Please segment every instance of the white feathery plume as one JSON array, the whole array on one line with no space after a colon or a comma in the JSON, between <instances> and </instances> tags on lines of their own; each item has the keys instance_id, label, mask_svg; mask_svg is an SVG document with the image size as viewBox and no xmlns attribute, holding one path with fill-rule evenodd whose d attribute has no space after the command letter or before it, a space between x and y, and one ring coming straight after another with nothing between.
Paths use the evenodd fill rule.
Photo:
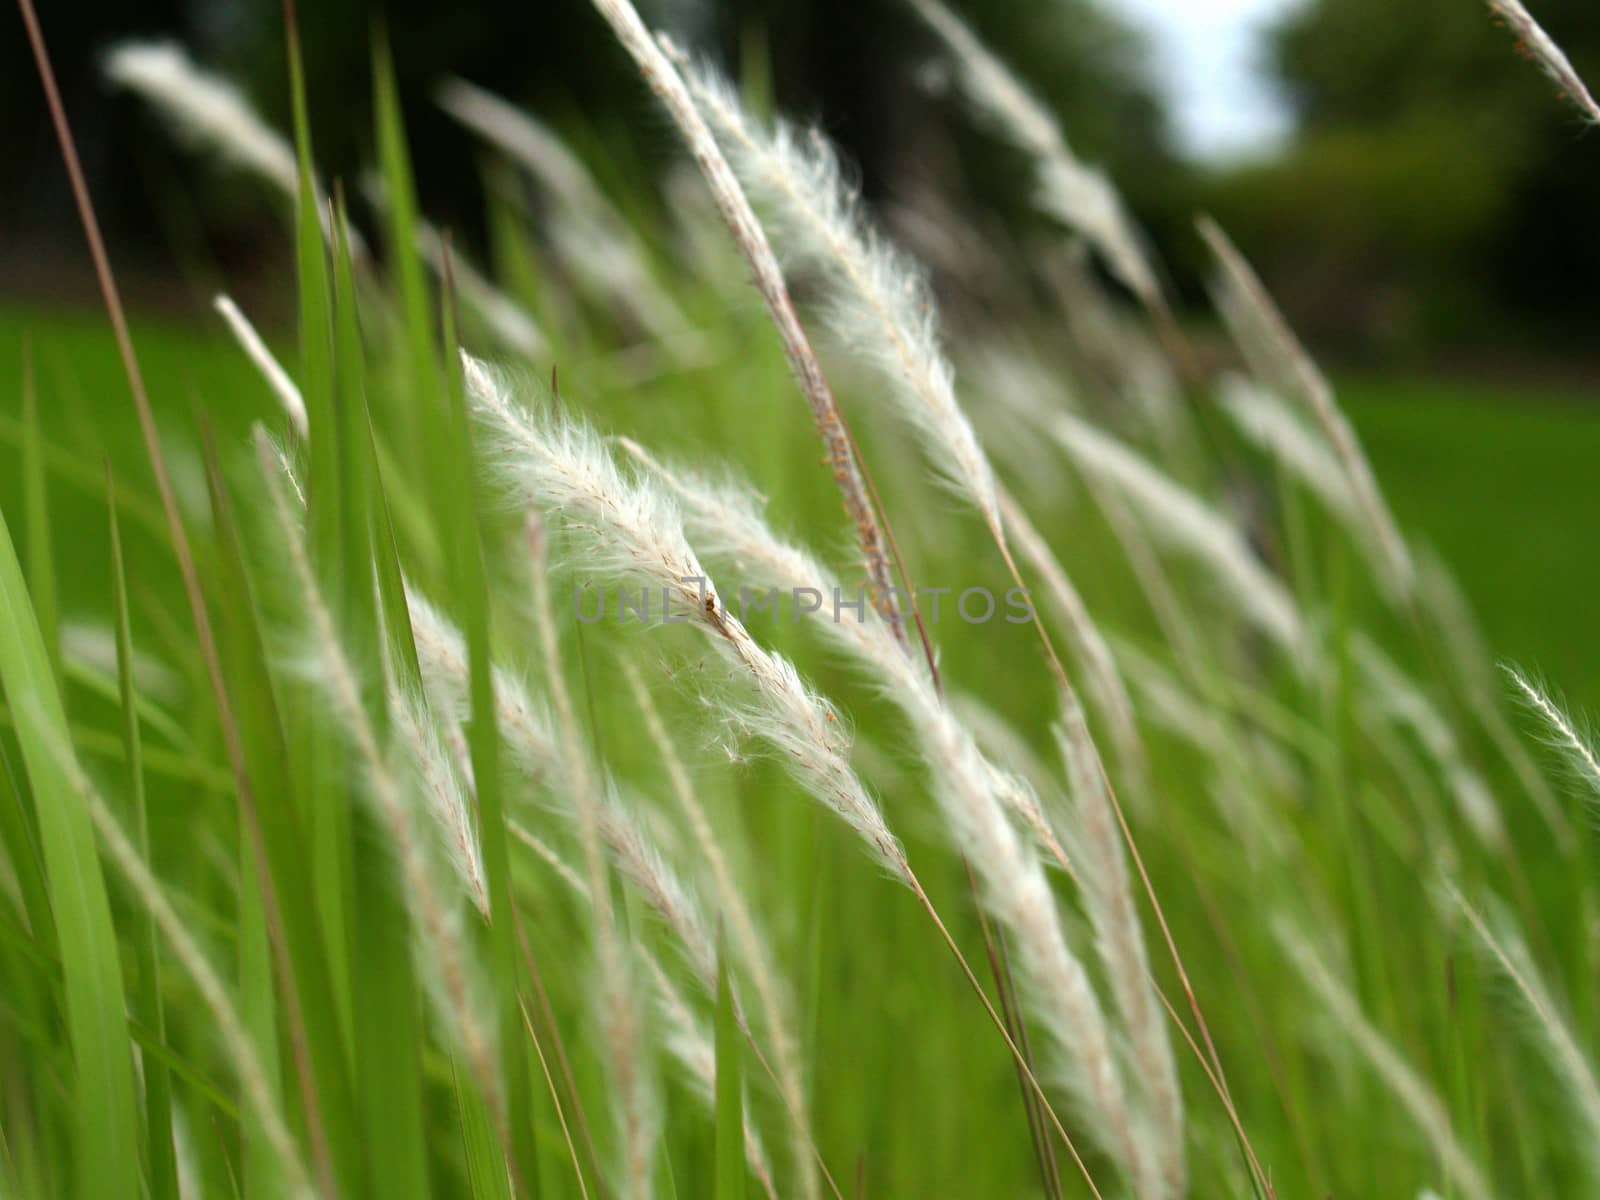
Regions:
<instances>
[{"instance_id":1,"label":"white feathery plume","mask_svg":"<svg viewBox=\"0 0 1600 1200\"><path fill-rule=\"evenodd\" d=\"M1103 767L1080 708L1069 698L1055 733L1069 777L1074 804L1076 838L1080 847L1078 881L1113 997L1121 1015L1130 1050L1131 1072L1146 1100L1157 1141L1165 1195L1176 1198L1185 1194L1184 1116L1181 1090L1163 1011L1155 992L1116 817L1107 789Z\"/></svg>"},{"instance_id":2,"label":"white feathery plume","mask_svg":"<svg viewBox=\"0 0 1600 1200\"><path fill-rule=\"evenodd\" d=\"M973 730L976 739L989 757L1007 762L1040 793L1048 793L1058 786L1052 769L1014 725L985 701L970 693L955 692L951 695L948 702L966 725Z\"/></svg>"},{"instance_id":3,"label":"white feathery plume","mask_svg":"<svg viewBox=\"0 0 1600 1200\"><path fill-rule=\"evenodd\" d=\"M1037 423L1047 406L1044 396L1073 412L1080 410L1074 381L1062 377L1061 364L1047 361L1042 353L1018 340L995 338L963 352L963 371L979 395L970 412L992 463L1006 462L1014 481L1014 494L1026 495L1037 511L1070 513L1080 500L1068 477L1060 470L1059 456L1048 440L1039 438L1030 421Z\"/></svg>"},{"instance_id":4,"label":"white feathery plume","mask_svg":"<svg viewBox=\"0 0 1600 1200\"><path fill-rule=\"evenodd\" d=\"M925 672L893 643L875 620L823 622L821 626L841 648L868 667L907 718L921 746L952 838L968 857L980 879L985 903L1009 934L1025 988L1069 1069L1065 1073L1072 1093L1105 1144L1118 1148L1142 1195L1155 1195L1156 1166L1133 1131L1121 1078L1114 1059L1110 1027L1081 965L1068 947L1048 883L1036 857L1016 837L1001 808L1011 808L1068 871L1069 863L1030 788L989 764L964 724L941 702ZM687 473L663 469L632 443L623 444L667 481L683 505L691 528L717 547L713 552L763 571L771 584L827 592L838 584L807 552L779 540L751 504L746 490L708 484Z\"/></svg>"},{"instance_id":5,"label":"white feathery plume","mask_svg":"<svg viewBox=\"0 0 1600 1200\"><path fill-rule=\"evenodd\" d=\"M254 1044L229 998L223 982L189 932L160 884L68 747L52 743L47 747L84 803L110 859L169 944L175 957L194 983L217 1028L247 1099L287 1178L294 1196L308 1198L316 1195L298 1147L290 1133Z\"/></svg>"},{"instance_id":6,"label":"white feathery plume","mask_svg":"<svg viewBox=\"0 0 1600 1200\"><path fill-rule=\"evenodd\" d=\"M750 267L752 281L778 333L791 371L806 400L825 447L836 484L840 488L881 612L897 621L894 580L875 513L855 456L849 431L798 317L776 256L737 179L671 59L655 41L629 0L592 0L679 129L708 186L735 243Z\"/></svg>"},{"instance_id":7,"label":"white feathery plume","mask_svg":"<svg viewBox=\"0 0 1600 1200\"><path fill-rule=\"evenodd\" d=\"M1594 1069L1509 915L1495 907L1493 926L1453 885L1446 884L1447 893L1463 914L1499 970L1512 982L1532 1018L1537 1035L1533 1040L1570 1096L1581 1130L1574 1139L1582 1146L1592 1185L1600 1182L1600 1084Z\"/></svg>"},{"instance_id":8,"label":"white feathery plume","mask_svg":"<svg viewBox=\"0 0 1600 1200\"><path fill-rule=\"evenodd\" d=\"M621 664L674 796L688 820L698 854L706 864L731 941L749 973L773 1049L774 1071L792 1122L791 1154L802 1197L815 1197L819 1184L811 1149L814 1143L807 1114L809 1106L798 1040L794 1033L790 993L773 960L773 955L760 931L717 835L640 672L632 663L624 659Z\"/></svg>"},{"instance_id":9,"label":"white feathery plume","mask_svg":"<svg viewBox=\"0 0 1600 1200\"><path fill-rule=\"evenodd\" d=\"M1273 458L1361 541L1370 535L1363 521L1347 474L1320 435L1312 430L1276 393L1248 379L1231 374L1221 381L1218 401L1223 412L1245 438Z\"/></svg>"},{"instance_id":10,"label":"white feathery plume","mask_svg":"<svg viewBox=\"0 0 1600 1200\"><path fill-rule=\"evenodd\" d=\"M108 54L103 68L109 80L138 94L164 114L181 138L229 163L261 178L292 202L298 188L298 160L291 142L266 124L232 84L194 64L178 44L168 41L138 42L124 42ZM349 230L349 247L353 257L361 258L366 250L357 230ZM319 203L318 214L325 236L332 236L328 205Z\"/></svg>"},{"instance_id":11,"label":"white feathery plume","mask_svg":"<svg viewBox=\"0 0 1600 1200\"><path fill-rule=\"evenodd\" d=\"M1505 849L1505 828L1495 797L1480 775L1465 761L1453 728L1422 689L1368 635L1357 633L1352 642L1352 657L1366 684L1367 696L1374 709L1410 729L1442 772L1460 814L1484 848L1497 853Z\"/></svg>"},{"instance_id":12,"label":"white feathery plume","mask_svg":"<svg viewBox=\"0 0 1600 1200\"><path fill-rule=\"evenodd\" d=\"M832 280L833 322L838 333L856 347L890 380L903 419L929 444L933 461L948 483L978 509L1020 588L1021 584L1002 521L999 491L991 464L955 394L953 371L939 343L936 308L921 270L873 231L860 212L858 199L843 181L837 160L822 135L813 133L806 149L793 129L780 123L773 134L764 133L745 115L733 90L707 67L689 70L689 86L751 188L770 202L793 249ZM1036 626L1063 688L1071 687L1037 618ZM862 337L863 330L877 330L877 337Z\"/></svg>"},{"instance_id":13,"label":"white feathery plume","mask_svg":"<svg viewBox=\"0 0 1600 1200\"><path fill-rule=\"evenodd\" d=\"M835 712L805 686L790 662L761 648L729 610L685 538L675 506L661 491L624 476L600 439L590 428L572 420L556 421L518 407L485 365L464 355L470 401L486 429L484 448L504 481L519 493L519 499L582 529L591 550L585 564L599 574L654 585L678 612L674 620L686 620L709 633L715 646L754 684L760 702L739 708L737 717L778 751L797 781L859 834L884 866L903 881L910 882L905 853L848 762Z\"/></svg>"},{"instance_id":14,"label":"white feathery plume","mask_svg":"<svg viewBox=\"0 0 1600 1200\"><path fill-rule=\"evenodd\" d=\"M263 122L235 86L197 66L177 43L166 41L134 42L118 44L105 58L104 73L114 83L136 93L161 110L179 134L194 145L267 180L288 196L294 196L298 185L297 157L290 143Z\"/></svg>"},{"instance_id":15,"label":"white feathery plume","mask_svg":"<svg viewBox=\"0 0 1600 1200\"><path fill-rule=\"evenodd\" d=\"M648 970L658 998L658 1006L667 1027L666 1046L682 1067L695 1094L708 1104L714 1100L715 1080L715 1051L713 1041L683 995L655 956L641 946L635 945L634 952ZM591 903L591 892L580 875L554 848L513 820L509 825L511 832L550 867L561 881L584 903ZM750 1105L744 1105L744 1144L746 1160L770 1200L776 1200L769 1159L753 1122Z\"/></svg>"},{"instance_id":16,"label":"white feathery plume","mask_svg":"<svg viewBox=\"0 0 1600 1200\"><path fill-rule=\"evenodd\" d=\"M297 435L303 439L309 435L308 417L300 391L264 342L252 324L228 295L219 293L214 299L213 304L246 354L265 379Z\"/></svg>"},{"instance_id":17,"label":"white feathery plume","mask_svg":"<svg viewBox=\"0 0 1600 1200\"><path fill-rule=\"evenodd\" d=\"M1341 465L1364 519L1369 523L1384 577L1395 596L1409 598L1415 586L1415 566L1355 432L1337 402L1332 386L1303 347L1251 267L1216 222L1202 216L1197 225L1222 270L1212 287L1216 303L1236 342L1256 373L1265 381L1298 398L1308 408Z\"/></svg>"},{"instance_id":18,"label":"white feathery plume","mask_svg":"<svg viewBox=\"0 0 1600 1200\"><path fill-rule=\"evenodd\" d=\"M395 775L365 708L356 672L348 657L309 560L301 525L284 492L280 468L270 443L258 427L256 445L260 465L316 649L316 663L334 714L353 744L369 797L389 838L404 884L403 889L426 951L418 959L437 969L423 974L433 987L445 1024L458 1043L467 1066L488 1105L503 1143L507 1137L492 1024L480 1011L474 959L440 891L429 856L414 826L413 806Z\"/></svg>"},{"instance_id":19,"label":"white feathery plume","mask_svg":"<svg viewBox=\"0 0 1600 1200\"><path fill-rule=\"evenodd\" d=\"M1519 0L1487 0L1491 11L1507 25L1522 48L1580 111L1590 124L1600 124L1600 106L1559 46L1537 22Z\"/></svg>"},{"instance_id":20,"label":"white feathery plume","mask_svg":"<svg viewBox=\"0 0 1600 1200\"><path fill-rule=\"evenodd\" d=\"M1119 280L1152 309L1162 310L1165 302L1139 233L1126 212L1114 188L1102 172L1081 162L1072 152L1056 120L974 33L938 0L908 0L912 6L939 36L954 57L961 85L974 109L985 115L995 131L1034 159L1037 171L1036 201L1043 211L1082 234L1096 249Z\"/></svg>"},{"instance_id":21,"label":"white feathery plume","mask_svg":"<svg viewBox=\"0 0 1600 1200\"><path fill-rule=\"evenodd\" d=\"M1062 414L1052 421L1047 429L1071 456L1081 472L1112 488L1142 516L1144 526L1157 540L1196 559L1217 577L1237 607L1258 629L1294 655L1304 648L1305 633L1299 612L1285 587L1256 557L1236 527L1198 497L1118 440L1082 420Z\"/></svg>"},{"instance_id":22,"label":"white feathery plume","mask_svg":"<svg viewBox=\"0 0 1600 1200\"><path fill-rule=\"evenodd\" d=\"M1065 1086L1098 1143L1115 1152L1136 1196L1155 1197L1164 1195L1162 1172L1148 1143L1135 1128L1116 1057L1112 1029L1082 964L1069 948L1054 898L1038 859L1020 840L987 790L982 758L958 721L941 708L924 735L941 767L959 775L935 788L951 835L977 872L984 904L1005 929L1020 984L1061 1062Z\"/></svg>"},{"instance_id":23,"label":"white feathery plume","mask_svg":"<svg viewBox=\"0 0 1600 1200\"><path fill-rule=\"evenodd\" d=\"M564 885L576 895L587 902L588 890L579 872L566 861L556 849L514 818L510 818L507 823L509 832L549 866Z\"/></svg>"},{"instance_id":24,"label":"white feathery plume","mask_svg":"<svg viewBox=\"0 0 1600 1200\"><path fill-rule=\"evenodd\" d=\"M439 87L435 95L439 106L539 180L556 200L560 210L547 225L561 259L578 277L635 318L649 332L660 337L682 333L689 325L680 308L661 287L647 261L638 236L582 164L557 135L532 116L495 95L459 78L450 78Z\"/></svg>"},{"instance_id":25,"label":"white feathery plume","mask_svg":"<svg viewBox=\"0 0 1600 1200\"><path fill-rule=\"evenodd\" d=\"M413 242L418 254L441 281L448 275L459 298L479 317L496 339L524 358L539 358L548 351L549 339L526 308L498 287L463 254L458 243L448 249L448 272L446 242L440 231L422 216L413 218ZM390 201L383 178L375 172L368 172L362 182L364 194L375 208L386 209Z\"/></svg>"},{"instance_id":26,"label":"white feathery plume","mask_svg":"<svg viewBox=\"0 0 1600 1200\"><path fill-rule=\"evenodd\" d=\"M791 665L760 647L724 603L685 538L678 512L667 497L623 476L593 433L569 420L558 424L518 411L482 365L470 360L467 375L474 405L489 428L488 446L524 499L563 515L589 537L597 569L632 580L647 579L678 599L680 607L755 684L762 701L740 711L740 720L781 751L797 781L857 831L883 864L922 898L925 894L901 848L846 758L829 711L801 682ZM992 793L993 778L971 738L947 710L934 705L922 714L920 734L941 769L937 791L953 838L966 851L982 880L986 904L1012 935L1018 963L1053 1039L1070 1067L1067 1084L1104 1144L1115 1147L1145 1196L1157 1194L1154 1167L1133 1130L1105 1016L1082 965L1068 948L1049 884L1036 856L1020 842Z\"/></svg>"},{"instance_id":27,"label":"white feathery plume","mask_svg":"<svg viewBox=\"0 0 1600 1200\"><path fill-rule=\"evenodd\" d=\"M1569 854L1577 851L1578 841L1571 819L1501 707L1501 685L1494 670L1494 659L1458 580L1439 556L1427 546L1417 548L1419 592L1425 613L1436 623L1458 674L1466 702L1549 826L1562 849Z\"/></svg>"},{"instance_id":28,"label":"white feathery plume","mask_svg":"<svg viewBox=\"0 0 1600 1200\"><path fill-rule=\"evenodd\" d=\"M402 691L391 674L386 680L386 698L400 738L407 751L429 815L435 824L446 856L463 885L469 900L487 919L490 909L480 844L475 825L470 758L456 720L442 720L431 709L427 697ZM262 434L261 442L275 459L281 476L291 487L302 512L306 501L293 467L284 453L271 439ZM408 591L408 599L413 605L421 601ZM300 394L291 382L289 386L297 400ZM447 746L444 739L455 739Z\"/></svg>"},{"instance_id":29,"label":"white feathery plume","mask_svg":"<svg viewBox=\"0 0 1600 1200\"><path fill-rule=\"evenodd\" d=\"M742 182L769 210L788 255L822 271L830 281L830 323L843 342L858 349L890 382L906 422L924 439L934 462L955 490L975 504L991 527L998 527L999 517L992 469L955 394L953 371L940 345L936 310L922 270L869 226L830 146L819 133L803 134L780 122L770 134L749 119L732 89L715 71L702 64L688 69L686 78L697 105L711 123ZM877 330L876 336L863 337L865 329Z\"/></svg>"},{"instance_id":30,"label":"white feathery plume","mask_svg":"<svg viewBox=\"0 0 1600 1200\"><path fill-rule=\"evenodd\" d=\"M844 594L838 579L809 552L778 537L768 524L749 488L711 482L692 470L665 467L633 440L619 437L618 444L665 483L681 506L683 520L695 543L710 556L759 573L761 583L795 593L812 591L828 598ZM837 648L865 669L865 674L908 718L938 779L953 781L961 777L931 756L944 742L933 736L944 706L921 662L903 651L876 613L862 612L860 621L846 618L817 622L817 629ZM982 765L990 780L989 791L1027 827L1043 848L1070 874L1071 866L1034 794L1025 784L985 760ZM970 742L972 736L962 728L959 736Z\"/></svg>"},{"instance_id":31,"label":"white feathery plume","mask_svg":"<svg viewBox=\"0 0 1600 1200\"><path fill-rule=\"evenodd\" d=\"M1117 398L1163 448L1177 455L1190 448L1195 432L1192 411L1184 399L1180 378L1167 351L1149 329L1111 295L1094 268L1087 244L1077 239L1045 263L1045 278L1059 297L1059 303L1069 334L1090 365L1112 383Z\"/></svg>"},{"instance_id":32,"label":"white feathery plume","mask_svg":"<svg viewBox=\"0 0 1600 1200\"><path fill-rule=\"evenodd\" d=\"M1235 751L1231 733L1219 707L1204 702L1177 678L1174 672L1125 640L1116 642L1116 651L1121 671L1137 693L1142 716L1153 725L1182 739L1212 758L1225 759Z\"/></svg>"},{"instance_id":33,"label":"white feathery plume","mask_svg":"<svg viewBox=\"0 0 1600 1200\"><path fill-rule=\"evenodd\" d=\"M640 895L674 936L697 978L710 989L715 987L715 947L694 895L676 878L609 778L602 777L596 785L599 795L597 828L621 877ZM552 799L570 797L573 785L567 774L567 758L553 720L512 673L497 668L494 674L494 701L497 721L512 759L525 775L542 783ZM420 665L429 694L440 704L465 713L468 702L468 663L461 633L420 595L408 589L407 600ZM576 816L566 806L551 804L567 820ZM513 832L526 842L530 836L513 822Z\"/></svg>"},{"instance_id":34,"label":"white feathery plume","mask_svg":"<svg viewBox=\"0 0 1600 1200\"><path fill-rule=\"evenodd\" d=\"M1558 748L1569 761L1577 775L1600 801L1600 755L1570 716L1539 686L1513 666L1507 665L1505 669L1526 705L1541 718L1547 729L1551 743Z\"/></svg>"},{"instance_id":35,"label":"white feathery plume","mask_svg":"<svg viewBox=\"0 0 1600 1200\"><path fill-rule=\"evenodd\" d=\"M466 80L450 76L435 90L435 100L448 114L494 146L540 181L583 221L620 230L626 229L627 223L578 158L555 133L530 114L498 96Z\"/></svg>"},{"instance_id":36,"label":"white feathery plume","mask_svg":"<svg viewBox=\"0 0 1600 1200\"><path fill-rule=\"evenodd\" d=\"M1358 1001L1336 977L1309 942L1286 922L1279 920L1275 930L1280 945L1312 991L1316 993L1350 1041L1419 1128L1446 1175L1452 1180L1464 1200L1491 1200L1492 1192L1480 1168L1455 1136L1446 1109L1435 1092L1361 1012Z\"/></svg>"},{"instance_id":37,"label":"white feathery plume","mask_svg":"<svg viewBox=\"0 0 1600 1200\"><path fill-rule=\"evenodd\" d=\"M489 915L490 905L471 799L450 750L444 743L425 697L403 694L391 684L388 699L398 733L409 748L430 815L439 828L446 855L462 883L469 900L486 919Z\"/></svg>"}]
</instances>

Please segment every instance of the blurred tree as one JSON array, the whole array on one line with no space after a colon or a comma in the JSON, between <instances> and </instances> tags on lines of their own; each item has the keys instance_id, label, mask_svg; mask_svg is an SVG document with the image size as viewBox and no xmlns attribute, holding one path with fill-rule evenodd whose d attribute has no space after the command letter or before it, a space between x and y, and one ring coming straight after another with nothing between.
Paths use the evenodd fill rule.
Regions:
<instances>
[{"instance_id":1,"label":"blurred tree","mask_svg":"<svg viewBox=\"0 0 1600 1200\"><path fill-rule=\"evenodd\" d=\"M326 0L298 8L319 164L330 174L352 179L371 159L368 53L370 20L381 10L392 42L425 207L445 221L470 225L478 219L477 148L431 104L431 89L445 74L458 74L533 109L591 150L601 147L608 169L636 181L679 149L588 0L462 0L446 6L429 0ZM895 195L912 175L1005 214L1021 218L1023 166L971 130L971 122L930 91L935 42L902 0L637 0L648 19L733 66L754 65L769 81L779 109L820 123L856 165L869 196ZM281 0L70 0L42 14L81 137L105 152L90 159L101 196L123 238L161 244L169 235L160 219L174 189L206 188L188 203L206 216L211 240L251 242L269 208L239 202L239 189L220 178L205 179L131 100L113 101L96 77L97 54L120 37L155 33L176 38L201 62L238 81L276 127L289 127ZM1024 8L997 0L951 1L1061 116L1069 138L1081 154L1110 168L1138 206L1158 213L1170 204L1172 159L1163 115L1134 34L1094 0L1058 0ZM31 71L7 72L0 138L13 167L0 183L0 224L15 229L64 227L57 168ZM0 19L0 51L8 62L25 62L19 25Z\"/></svg>"},{"instance_id":2,"label":"blurred tree","mask_svg":"<svg viewBox=\"0 0 1600 1200\"><path fill-rule=\"evenodd\" d=\"M1294 306L1330 331L1389 340L1548 335L1593 318L1600 299L1600 148L1582 138L1582 122L1478 0L1315 0L1286 18L1271 39L1272 64L1299 119L1297 140L1281 162L1238 171L1221 189L1216 206L1239 230ZM1600 27L1593 0L1534 0L1535 15L1590 79L1600 79ZM1512 313L1525 327L1508 331Z\"/></svg>"}]
</instances>

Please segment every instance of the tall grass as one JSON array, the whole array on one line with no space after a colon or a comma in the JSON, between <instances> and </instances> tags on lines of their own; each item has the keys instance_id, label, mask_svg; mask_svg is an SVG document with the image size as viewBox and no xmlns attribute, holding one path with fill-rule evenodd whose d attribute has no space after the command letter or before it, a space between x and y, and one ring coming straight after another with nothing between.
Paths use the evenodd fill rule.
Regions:
<instances>
[{"instance_id":1,"label":"tall grass","mask_svg":"<svg viewBox=\"0 0 1600 1200\"><path fill-rule=\"evenodd\" d=\"M191 403L183 379L142 378L88 205L84 207L161 501L123 447L86 431L69 448L32 393L18 424L20 508L0 525L0 1195L867 1196L1553 1195L1596 1162L1594 886L1565 781L1600 793L1596 752L1581 723L1520 670L1499 678L1457 587L1396 520L1334 391L1220 228L1202 223L1239 361L1213 379L1196 374L1147 248L1110 184L976 35L934 0L913 0L983 124L1027 157L1043 210L1090 246L1109 282L1064 238L1041 253L1039 327L1071 320L1115 369L1089 374L983 326L941 327L933 279L866 210L822 132L757 119L713 67L657 37L624 0L595 0L693 159L661 208L616 198L558 132L461 79L440 84L438 103L488 146L488 269L420 215L387 51L373 52L378 161L356 231L350 190L317 176L293 37L294 138L269 128L236 90L165 44L120 47L104 65L218 168L252 173L282 206L297 273L298 353L278 353L229 298L215 302L239 395L204 394L198 452L172 435ZM1518 5L1494 5L1576 103L1588 94ZM73 497L107 454L111 540ZM1549 741L1568 772L1544 771L1530 740ZM743 262L761 303L749 304L727 262Z\"/></svg>"}]
</instances>

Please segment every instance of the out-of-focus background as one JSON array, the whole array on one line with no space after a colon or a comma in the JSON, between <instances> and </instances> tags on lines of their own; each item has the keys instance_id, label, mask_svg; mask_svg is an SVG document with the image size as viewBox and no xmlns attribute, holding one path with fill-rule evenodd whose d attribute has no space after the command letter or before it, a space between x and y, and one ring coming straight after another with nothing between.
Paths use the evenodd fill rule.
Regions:
<instances>
[{"instance_id":1,"label":"out-of-focus background","mask_svg":"<svg viewBox=\"0 0 1600 1200\"><path fill-rule=\"evenodd\" d=\"M1338 380L1399 510L1452 557L1486 610L1500 647L1559 673L1581 698L1600 696L1569 653L1600 579L1581 549L1583 514L1595 512L1593 451L1600 446L1600 145L1477 0L963 0L954 5L1057 112L1075 152L1109 171L1159 251L1200 345L1205 346L1204 259L1190 220L1200 210L1216 216L1255 262L1297 326ZM222 282L282 328L292 299L282 207L257 182L195 158L138 100L112 92L99 72L103 51L126 37L172 36L202 64L236 80L273 125L289 127L282 9L274 0L57 0L41 14L125 289L145 317L209 323L206 301ZM943 79L931 37L901 0L657 0L645 14L738 73L751 96L821 125L840 146L892 229L914 228L916 215L975 227L1013 256L992 258L996 272L1024 268L1031 222L1024 165L967 121ZM437 82L456 74L528 107L562 132L630 205L651 203L653 180L679 147L586 0L388 1L381 9L396 59L425 211L472 244L482 241L481 150L432 103ZM0 20L0 358L0 380L19 377L23 330L34 331L43 359L72 360L74 312L93 322L94 288L17 17ZM334 0L300 9L318 162L327 174L355 181L373 157L367 48L378 5ZM1600 19L1591 0L1538 0L1534 13L1590 79L1600 79Z\"/></svg>"}]
</instances>

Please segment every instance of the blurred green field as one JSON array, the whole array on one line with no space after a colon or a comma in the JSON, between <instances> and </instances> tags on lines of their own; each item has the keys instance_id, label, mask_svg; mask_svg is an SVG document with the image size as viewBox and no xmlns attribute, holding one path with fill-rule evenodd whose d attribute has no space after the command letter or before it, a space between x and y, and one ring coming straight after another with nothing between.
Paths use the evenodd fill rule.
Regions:
<instances>
[{"instance_id":1,"label":"blurred green field","mask_svg":"<svg viewBox=\"0 0 1600 1200\"><path fill-rule=\"evenodd\" d=\"M976 1189L942 1195L1016 1194L1032 1185L1015 1085L918 912L833 822L807 806L771 801L787 787L774 764L754 760L723 771L718 739L684 722L703 713L678 704L711 805L759 849L758 897L801 993L823 1153L840 1165L864 1155L873 1195L927 1194L959 1177ZM1600 416L1567 397L1357 377L1344 395L1403 526L1439 549L1466 584L1496 654L1538 668L1579 707L1600 701L1600 668L1582 658L1599 566L1583 555ZM1255 1136L1281 1175L1353 1184L1361 1195L1420 1165L1392 1135L1393 1102L1347 1071L1340 1097L1363 1106L1314 1150L1296 1145L1326 1101L1309 1057L1276 1078L1274 1036L1304 1036L1305 1012L1266 933L1249 922L1259 902L1254 877L1233 870L1238 848L1195 793L1193 751L1154 734L1156 793L1175 803L1148 827L1144 847L1209 1011L1270 1009L1281 1033L1225 1017L1215 1031ZM0 308L0 505L25 554L27 541L17 447L25 342L32 360L49 454L51 533L63 620L105 621L108 611L106 520L98 462L109 457L124 497L136 641L181 671L196 669L183 602L110 334L98 313ZM771 498L774 523L837 551L838 504L800 405L769 342L752 354L733 336L760 316L729 304L698 317L727 335L715 367L687 369L634 388L578 357L560 359L563 395L588 405L593 379L598 425L632 433L660 452L728 458ZM1418 879L1435 851L1386 818L1353 834L1334 819L1343 806L1298 805L1285 810L1319 855L1293 868L1297 887L1309 877L1351 915L1363 998L1414 1056L1478 1046L1475 1022L1458 1045L1435 1019L1447 986L1433 966L1447 951L1431 930L1396 930L1367 918L1367 905L1416 905ZM264 384L221 328L140 319L133 330L187 517L198 533L210 522L196 453L198 416L215 424L223 455L245 477L245 428L258 417L282 424ZM927 807L928 790L881 698L789 624L764 630L855 721L860 752L940 904L963 914L959 936L978 952L961 876ZM861 404L858 434L923 584L965 582L995 568L981 532L924 478L917 457ZM212 720L199 700L181 710L204 754L187 762L169 754L151 812L157 862L195 896L195 911L228 910L194 845L196 820L227 822L224 808L193 804L229 791ZM1051 753L1042 713L1054 708L1028 631L996 628L982 638L952 623L939 630L948 678L1016 724L1038 752ZM1146 616L1097 514L1068 486L1031 495L1039 520L1116 634L1140 641ZM615 676L603 631L574 639L597 742L623 778L648 781L660 774ZM1519 1069L1502 1040L1495 1060L1459 1080L1451 1111L1475 1137L1474 1092ZM72 711L88 754L105 757L116 713L74 689ZM672 1119L673 1167L692 1178L706 1151L706 1130L687 1107ZM1306 746L1345 735L1320 698L1306 697ZM1507 787L1506 816L1519 840L1543 837L1521 793ZM585 1012L584 970L554 979L558 1009ZM1333 769L1311 756L1306 796L1343 798ZM1184 1064L1197 1129L1217 1115L1191 1063ZM1232 1150L1219 1140L1195 1154L1199 1178L1217 1179ZM1538 888L1567 886L1565 860L1533 875ZM1546 936L1566 946L1565 892ZM1353 739L1350 769L1380 771ZM841 398L848 407L861 380L841 371ZM645 653L658 667L678 651L670 641ZM1233 968L1234 939L1242 939L1248 966ZM205 577L211 539L195 538ZM1318 570L1353 561L1333 549ZM1371 844L1399 832L1393 856ZM205 694L199 675L187 681L191 698ZM750 396L772 400L752 415ZM964 1137L925 1138L923 1128Z\"/></svg>"},{"instance_id":2,"label":"blurred green field","mask_svg":"<svg viewBox=\"0 0 1600 1200\"><path fill-rule=\"evenodd\" d=\"M1358 375L1342 381L1341 399L1359 429L1386 492L1403 525L1438 548L1472 596L1495 654L1537 670L1579 706L1593 712L1600 703L1600 660L1592 653L1595 599L1600 593L1600 557L1592 553L1594 521L1600 510L1600 391L1585 393L1570 388L1445 382L1415 378Z\"/></svg>"}]
</instances>

